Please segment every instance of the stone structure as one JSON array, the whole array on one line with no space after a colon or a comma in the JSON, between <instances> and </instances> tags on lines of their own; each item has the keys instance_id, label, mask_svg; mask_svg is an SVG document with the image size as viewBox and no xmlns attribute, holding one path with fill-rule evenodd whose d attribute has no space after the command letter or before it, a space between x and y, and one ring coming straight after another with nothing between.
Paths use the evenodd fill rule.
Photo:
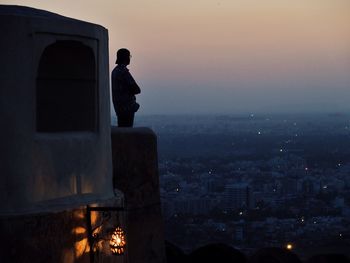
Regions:
<instances>
[{"instance_id":1,"label":"stone structure","mask_svg":"<svg viewBox=\"0 0 350 263\"><path fill-rule=\"evenodd\" d=\"M106 29L101 26L61 16L45 11L25 7L0 5L0 55L1 59L0 72L0 117L2 124L0 130L0 172L1 176L0 193L0 227L2 242L0 249L0 262L62 262L66 263L81 262L90 262L86 214L87 205L105 206L112 205L117 201L113 191L111 155L108 50L108 34ZM94 215L94 225L99 219L99 215Z\"/></svg>"},{"instance_id":2,"label":"stone structure","mask_svg":"<svg viewBox=\"0 0 350 263\"><path fill-rule=\"evenodd\" d=\"M1 176L0 199L7 202L0 202L0 215L8 215L40 212L87 204L113 197L110 138L109 72L108 63L108 34L106 29L101 26L61 16L45 11L24 7L1 5L0 10L0 31L1 35L0 48L1 63L0 68L0 117L2 124L0 130L0 170Z\"/></svg>"},{"instance_id":3,"label":"stone structure","mask_svg":"<svg viewBox=\"0 0 350 263\"><path fill-rule=\"evenodd\" d=\"M0 32L2 36L0 43L0 118L2 122L0 129L0 172L1 176L0 193L0 231L2 240L0 248L0 262L91 263L103 262L110 263L164 262L164 244L159 192L156 136L148 129L113 129L113 158L115 167L113 176L111 136L108 56L108 34L106 29L97 25L65 17L45 11L25 7L0 5ZM109 247L108 236L118 222L126 227L127 250L123 256L112 256ZM90 217L87 206L107 207L112 208L124 206L124 195L115 187L126 192L127 210L112 217L106 212L92 212ZM104 239L94 245L94 255L88 241L89 231L97 231Z\"/></svg>"},{"instance_id":4,"label":"stone structure","mask_svg":"<svg viewBox=\"0 0 350 263\"><path fill-rule=\"evenodd\" d=\"M157 139L153 131L147 128L120 128L112 127L112 146L114 186L119 189L124 193L124 198L127 210L127 226L129 249L128 257L131 263L158 263L165 262L165 258L163 224L161 212L157 152Z\"/></svg>"}]
</instances>

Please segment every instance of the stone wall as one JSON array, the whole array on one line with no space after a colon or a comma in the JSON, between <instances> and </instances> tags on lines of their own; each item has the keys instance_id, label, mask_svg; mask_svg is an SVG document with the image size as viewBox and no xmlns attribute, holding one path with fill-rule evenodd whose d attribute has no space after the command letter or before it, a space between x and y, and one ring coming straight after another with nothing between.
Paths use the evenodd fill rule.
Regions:
<instances>
[{"instance_id":1,"label":"stone wall","mask_svg":"<svg viewBox=\"0 0 350 263\"><path fill-rule=\"evenodd\" d=\"M128 254L128 262L133 263L152 263L165 262L163 223L162 219L160 201L157 148L157 138L153 131L147 128L122 128L112 127L112 151L113 173L114 187L124 192L125 204L127 211L127 224Z\"/></svg>"},{"instance_id":2,"label":"stone wall","mask_svg":"<svg viewBox=\"0 0 350 263\"><path fill-rule=\"evenodd\" d=\"M43 213L17 216L0 217L0 231L1 235L0 258L0 263L92 263L90 252L90 246L88 240L88 226L86 205L78 208L57 212L47 212ZM95 263L101 262L108 263L117 263L126 262L126 255L122 256L113 256L108 249L108 240L100 242L99 253L94 253L93 258ZM114 216L111 220L104 224L104 229L98 230L101 236L108 237L107 232L111 226L115 226L116 221ZM94 212L91 217L93 226L100 225L103 219L101 212ZM99 206L120 206L120 200L116 199L112 199L108 202L100 203Z\"/></svg>"},{"instance_id":3,"label":"stone wall","mask_svg":"<svg viewBox=\"0 0 350 263\"><path fill-rule=\"evenodd\" d=\"M0 216L18 214L43 212L37 203L69 197L70 203L79 208L84 194L93 195L92 199L113 198L110 129L110 112L108 50L108 31L101 26L65 17L42 10L18 6L0 5L0 30L2 39L0 43L1 70L0 85L0 118L2 122L0 133L0 170L1 174L0 199L5 201L0 203ZM69 119L74 127L64 127L65 119ZM95 109L88 114L83 109ZM57 116L60 116L61 122L57 122ZM86 126L86 120L93 123ZM85 67L86 60L90 66ZM49 127L55 124L59 127ZM40 117L44 113L44 118Z\"/></svg>"}]
</instances>

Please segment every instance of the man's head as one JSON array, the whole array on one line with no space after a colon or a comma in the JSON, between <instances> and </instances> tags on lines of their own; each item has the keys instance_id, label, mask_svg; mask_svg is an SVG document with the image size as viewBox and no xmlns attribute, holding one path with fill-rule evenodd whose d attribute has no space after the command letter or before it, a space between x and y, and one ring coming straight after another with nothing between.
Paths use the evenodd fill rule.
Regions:
<instances>
[{"instance_id":1,"label":"man's head","mask_svg":"<svg viewBox=\"0 0 350 263\"><path fill-rule=\"evenodd\" d=\"M117 51L116 65L117 64L129 65L130 63L130 59L131 57L130 52L129 50L125 48L122 48Z\"/></svg>"}]
</instances>

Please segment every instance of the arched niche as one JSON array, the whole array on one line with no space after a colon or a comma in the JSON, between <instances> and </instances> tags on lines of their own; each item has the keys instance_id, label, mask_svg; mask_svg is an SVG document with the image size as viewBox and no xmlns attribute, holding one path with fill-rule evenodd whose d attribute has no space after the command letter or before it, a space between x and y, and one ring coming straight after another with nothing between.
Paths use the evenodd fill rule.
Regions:
<instances>
[{"instance_id":1,"label":"arched niche","mask_svg":"<svg viewBox=\"0 0 350 263\"><path fill-rule=\"evenodd\" d=\"M78 41L58 41L45 48L41 56L37 73L36 92L36 131L48 133L63 132L96 131L97 127L98 106L97 103L98 99L96 75L96 64L93 50L87 46Z\"/></svg>"}]
</instances>

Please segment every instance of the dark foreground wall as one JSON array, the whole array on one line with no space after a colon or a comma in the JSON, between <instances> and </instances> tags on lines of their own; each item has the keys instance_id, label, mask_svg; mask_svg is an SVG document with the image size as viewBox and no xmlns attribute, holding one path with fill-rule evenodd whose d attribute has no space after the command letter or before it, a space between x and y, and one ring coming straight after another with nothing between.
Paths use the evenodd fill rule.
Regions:
<instances>
[{"instance_id":1,"label":"dark foreground wall","mask_svg":"<svg viewBox=\"0 0 350 263\"><path fill-rule=\"evenodd\" d=\"M49 212L33 214L0 217L0 233L1 238L0 255L0 263L92 263L90 256L90 248L88 240L87 214L86 205L72 209L67 209L63 211ZM94 262L117 263L126 262L126 256L115 256L101 247L99 249L100 253L94 253ZM112 199L95 205L104 206L120 206L120 200L116 199ZM103 219L100 213L92 213L92 226L99 225ZM110 225L115 225L116 221L112 218L108 223L104 225L107 230ZM108 247L108 241L101 244L104 247ZM105 231L101 229L100 233L105 236Z\"/></svg>"},{"instance_id":2,"label":"dark foreground wall","mask_svg":"<svg viewBox=\"0 0 350 263\"><path fill-rule=\"evenodd\" d=\"M113 169L114 187L120 190L124 193L125 203L127 210L127 226L128 250L128 261L131 263L142 263L153 262L151 263L165 262L164 238L163 233L163 223L161 213L159 185L157 150L157 138L153 131L147 128L122 128L112 127L112 147Z\"/></svg>"},{"instance_id":3,"label":"dark foreground wall","mask_svg":"<svg viewBox=\"0 0 350 263\"><path fill-rule=\"evenodd\" d=\"M108 66L108 31L101 26L65 17L42 10L27 7L0 5L0 31L1 35L0 48L0 117L1 121L0 140L0 216L41 213L55 206L59 206L62 198L69 198L69 202L72 207L78 207L82 203L87 203L84 196L89 195L92 200L113 198L110 138L109 73ZM50 206L42 205L49 200Z\"/></svg>"}]
</instances>

